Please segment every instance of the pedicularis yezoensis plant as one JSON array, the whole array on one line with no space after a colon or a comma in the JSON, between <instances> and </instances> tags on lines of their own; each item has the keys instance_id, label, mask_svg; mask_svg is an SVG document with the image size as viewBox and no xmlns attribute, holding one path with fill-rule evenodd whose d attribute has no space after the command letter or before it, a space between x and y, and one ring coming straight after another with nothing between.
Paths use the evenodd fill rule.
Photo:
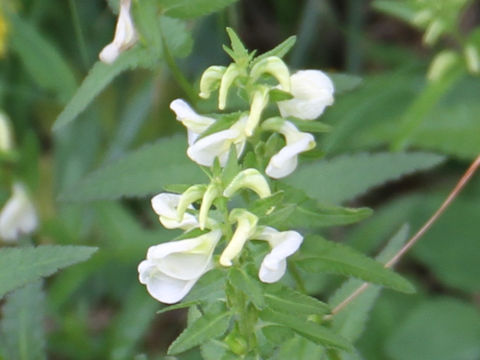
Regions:
<instances>
[{"instance_id":1,"label":"pedicularis yezoensis plant","mask_svg":"<svg viewBox=\"0 0 480 360\"><path fill-rule=\"evenodd\" d=\"M202 344L202 353L207 359L268 358L276 353L281 342L293 336L320 344L330 352L351 350L350 344L331 328L328 305L305 294L300 267L305 268L319 266L323 271L348 274L406 291L410 289L407 282L381 265L347 247L331 243L318 236L303 234L294 226L305 227L304 214L295 213L295 204L305 200L302 192L279 181L295 171L300 154L313 150L317 146L312 132L324 132L327 126L315 120L334 102L334 85L326 74L318 70L301 70L292 74L282 58L294 43L293 37L266 53L255 58L255 52L249 53L233 31L227 28L232 48L224 47L234 62L227 66L211 66L201 75L199 96L205 99L218 98L219 114L201 115L182 99L173 100L170 106L179 121L187 128L188 138L187 156L206 172L210 180L207 184L169 186L176 191L157 194L152 200L152 206L163 226L168 229L181 229L185 232L176 240L151 247L138 268L140 281L154 298L165 304L181 303L165 310L190 306L188 327L170 347L169 354L175 354ZM297 263L286 264L289 258L297 252ZM237 110L233 112L224 111L232 102ZM294 282L297 291L288 286ZM302 241L307 248L301 251Z\"/></svg>"}]
</instances>

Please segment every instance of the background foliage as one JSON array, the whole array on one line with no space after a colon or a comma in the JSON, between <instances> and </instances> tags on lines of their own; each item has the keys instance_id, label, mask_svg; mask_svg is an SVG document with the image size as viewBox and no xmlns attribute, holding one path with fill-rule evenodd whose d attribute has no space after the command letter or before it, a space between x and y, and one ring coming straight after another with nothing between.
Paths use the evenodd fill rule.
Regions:
<instances>
[{"instance_id":1,"label":"background foliage","mask_svg":"<svg viewBox=\"0 0 480 360\"><path fill-rule=\"evenodd\" d=\"M0 4L8 28L6 52L0 58L0 107L12 120L17 148L15 174L29 186L41 218L41 228L24 244L36 244L38 248L0 249L0 296L29 282L1 299L0 354L5 359L163 359L169 345L185 325L187 315L181 310L155 315L163 306L151 299L137 279L136 267L150 245L170 240L175 236L164 231L149 208L148 198L173 182L192 183L205 176L186 159L184 133L167 106L172 99L193 97L174 64L195 84L206 66L229 62L220 45L226 42L225 26L234 27L249 48L264 52L295 33L298 41L286 60L295 68L320 68L334 75L340 94L321 120L333 129L318 137L325 159L310 159L286 182L314 198L323 223L312 214L310 204L298 202L297 211L303 214L299 227L318 227L317 233L384 261L433 213L472 159L480 153L480 81L463 60L462 47L476 43L480 14L479 2L445 0L443 13L435 1L422 2L425 9L415 8L416 1L316 0L295 1L211 0L179 1L161 0L138 0L135 15L145 41L109 66L96 61L99 50L112 39L117 1L50 1L10 0ZM472 360L480 358L479 277L480 181L477 177L449 210L397 268L416 286L416 294L403 294L373 286L332 322L332 327L357 345L358 353L341 353L341 359L373 359ZM282 346L277 359L319 359L326 354L314 341L325 334L316 328L296 329L287 313L283 321L301 335L307 333L310 340L273 328L269 335ZM336 294L331 294L345 279L337 275L316 274L316 263L297 256L296 260L307 293L334 305L360 281L347 280ZM434 42L422 39L431 23L421 24L412 20L416 12L431 9L445 24L443 34ZM459 61L437 81L428 81L427 74L437 56L444 51L455 51ZM215 309L194 326L217 336L228 324L225 315ZM174 356L182 359L219 359L221 344L214 340L197 349ZM174 355L208 338L196 338L197 331L170 346ZM334 255L328 272L337 273L333 245L318 240L313 250ZM216 296L215 272L201 279L209 296ZM251 301L279 306L274 292L262 297L254 292ZM90 260L66 269L43 281L38 279L91 256ZM242 289L245 279L233 272L228 280ZM9 187L1 185L0 203L7 199ZM206 295L192 292L186 300L193 301ZM320 313L317 303L301 303ZM301 300L294 292L289 309ZM350 212L339 212L339 204L353 208ZM204 112L212 111L214 105L206 103ZM338 227L364 219L357 225ZM343 72L357 77L342 78Z\"/></svg>"}]
</instances>

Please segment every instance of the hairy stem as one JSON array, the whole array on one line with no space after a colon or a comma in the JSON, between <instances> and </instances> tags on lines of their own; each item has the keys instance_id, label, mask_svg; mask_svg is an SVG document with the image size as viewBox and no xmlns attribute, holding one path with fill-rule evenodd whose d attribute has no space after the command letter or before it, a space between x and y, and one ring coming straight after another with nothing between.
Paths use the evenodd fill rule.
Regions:
<instances>
[{"instance_id":1,"label":"hairy stem","mask_svg":"<svg viewBox=\"0 0 480 360\"><path fill-rule=\"evenodd\" d=\"M390 268L395 265L406 252L428 231L435 222L454 200L469 181L480 166L480 154L472 163L445 200L437 210L423 226L418 230L416 234L412 236L404 246L385 264L385 268ZM365 282L354 291L332 310L331 314L324 317L325 320L329 320L335 315L346 307L350 303L354 300L368 288L369 283Z\"/></svg>"}]
</instances>

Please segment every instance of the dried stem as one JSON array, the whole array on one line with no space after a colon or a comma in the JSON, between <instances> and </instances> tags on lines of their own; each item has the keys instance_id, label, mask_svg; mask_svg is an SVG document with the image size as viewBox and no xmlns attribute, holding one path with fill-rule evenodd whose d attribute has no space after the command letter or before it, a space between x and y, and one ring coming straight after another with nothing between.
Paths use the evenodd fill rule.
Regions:
<instances>
[{"instance_id":1,"label":"dried stem","mask_svg":"<svg viewBox=\"0 0 480 360\"><path fill-rule=\"evenodd\" d=\"M417 233L411 237L407 243L385 264L385 268L390 268L395 265L406 252L423 236L440 216L448 207L458 195L460 192L469 181L480 166L480 154L473 162L464 174L446 199L438 209L423 226L419 229ZM350 303L367 289L370 283L365 282L354 291L332 310L331 314L324 317L325 320L331 319L335 315L343 309Z\"/></svg>"}]
</instances>

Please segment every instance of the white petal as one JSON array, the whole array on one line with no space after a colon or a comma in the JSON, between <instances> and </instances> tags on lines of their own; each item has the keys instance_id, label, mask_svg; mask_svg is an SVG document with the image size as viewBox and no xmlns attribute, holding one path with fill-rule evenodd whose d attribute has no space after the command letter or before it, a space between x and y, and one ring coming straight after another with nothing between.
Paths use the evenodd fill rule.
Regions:
<instances>
[{"instance_id":1,"label":"white petal","mask_svg":"<svg viewBox=\"0 0 480 360\"><path fill-rule=\"evenodd\" d=\"M38 221L35 209L26 192L25 188L19 182L13 185L13 191L12 195L0 212L0 237L5 241L9 242L17 240L21 234L27 234L33 232L36 228L38 224Z\"/></svg>"},{"instance_id":2,"label":"white petal","mask_svg":"<svg viewBox=\"0 0 480 360\"><path fill-rule=\"evenodd\" d=\"M275 179L286 177L294 171L298 162L297 156L301 153L312 149L315 145L314 137L308 133L298 132L298 133L294 141L292 136L287 137L287 145L271 158L266 169L266 174Z\"/></svg>"},{"instance_id":3,"label":"white petal","mask_svg":"<svg viewBox=\"0 0 480 360\"><path fill-rule=\"evenodd\" d=\"M276 268L272 269L267 266L262 262L259 272L259 278L262 282L267 283L272 283L276 282L282 278L285 273L286 269L286 261L284 260L280 262L279 262Z\"/></svg>"},{"instance_id":4,"label":"white petal","mask_svg":"<svg viewBox=\"0 0 480 360\"><path fill-rule=\"evenodd\" d=\"M151 203L154 210L159 216L160 221L165 228L170 229L180 228L183 229L190 229L196 227L198 224L196 217L189 213L185 213L182 220L178 221L177 213L177 209L181 195L168 193L161 193L152 198ZM188 208L193 209L193 207L191 206Z\"/></svg>"},{"instance_id":5,"label":"white petal","mask_svg":"<svg viewBox=\"0 0 480 360\"><path fill-rule=\"evenodd\" d=\"M277 103L281 114L284 117L293 116L305 120L312 120L318 118L324 111L325 107L333 104L334 98L333 99L334 88L333 84L329 77L319 70L305 70L297 72L291 76L291 92L294 98L289 100L283 101Z\"/></svg>"},{"instance_id":6,"label":"white petal","mask_svg":"<svg viewBox=\"0 0 480 360\"><path fill-rule=\"evenodd\" d=\"M239 135L238 131L230 129L227 129L207 136L199 140L187 149L187 155L194 161L199 164L205 166L212 166L215 158L219 158L221 166L224 166L228 158L228 154L230 146Z\"/></svg>"},{"instance_id":7,"label":"white petal","mask_svg":"<svg viewBox=\"0 0 480 360\"><path fill-rule=\"evenodd\" d=\"M179 121L187 128L188 132L188 144L192 145L198 137L204 131L215 122L215 119L199 115L191 108L189 104L182 99L177 99L171 102L170 107L175 113Z\"/></svg>"},{"instance_id":8,"label":"white petal","mask_svg":"<svg viewBox=\"0 0 480 360\"><path fill-rule=\"evenodd\" d=\"M175 303L183 299L195 284L199 277L189 280L183 280L171 277L158 270L153 263L148 260L144 260L138 267L139 275L139 279L141 283L146 285L147 289L151 296L161 302L169 304Z\"/></svg>"}]
</instances>

